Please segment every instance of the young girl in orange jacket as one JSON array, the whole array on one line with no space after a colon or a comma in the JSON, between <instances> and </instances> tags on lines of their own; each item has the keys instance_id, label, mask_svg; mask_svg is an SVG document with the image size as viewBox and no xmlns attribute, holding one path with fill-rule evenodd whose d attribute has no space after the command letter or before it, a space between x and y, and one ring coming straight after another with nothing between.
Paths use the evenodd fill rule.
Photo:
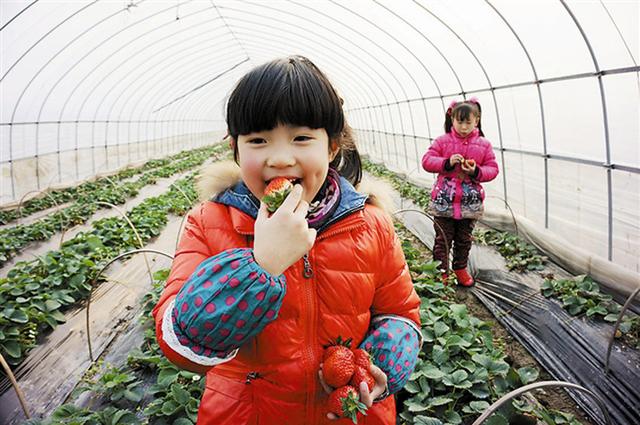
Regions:
<instances>
[{"instance_id":1,"label":"young girl in orange jacket","mask_svg":"<svg viewBox=\"0 0 640 425\"><path fill-rule=\"evenodd\" d=\"M339 336L352 339L352 348L360 347L374 354L370 371L376 382L371 388L363 381L358 388L360 401L368 407L367 415L358 417L360 424L396 424L394 393L401 389L414 368L420 348L419 298L414 290L400 244L389 215L377 205L376 195L357 192L362 175L360 158L342 110L342 101L324 74L307 58L295 56L273 61L253 69L238 82L227 103L227 121L235 163L216 164L201 178L200 189L208 198L190 213L165 289L153 313L160 347L171 361L182 368L206 374L206 386L198 414L198 424L306 424L344 423L326 408L330 388L323 379L321 367L324 348ZM294 183L293 189L276 211L270 214L261 199L269 182L280 176Z\"/></svg>"}]
</instances>

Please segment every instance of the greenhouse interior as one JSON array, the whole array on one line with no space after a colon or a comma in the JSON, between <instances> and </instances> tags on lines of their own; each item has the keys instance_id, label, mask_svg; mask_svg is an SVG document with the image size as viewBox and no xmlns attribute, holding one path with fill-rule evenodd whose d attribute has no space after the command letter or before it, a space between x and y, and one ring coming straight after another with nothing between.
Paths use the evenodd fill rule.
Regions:
<instances>
[{"instance_id":1,"label":"greenhouse interior","mask_svg":"<svg viewBox=\"0 0 640 425\"><path fill-rule=\"evenodd\" d=\"M634 0L5 0L0 3L0 169L0 423L5 424L450 424L640 424L640 2Z\"/></svg>"}]
</instances>

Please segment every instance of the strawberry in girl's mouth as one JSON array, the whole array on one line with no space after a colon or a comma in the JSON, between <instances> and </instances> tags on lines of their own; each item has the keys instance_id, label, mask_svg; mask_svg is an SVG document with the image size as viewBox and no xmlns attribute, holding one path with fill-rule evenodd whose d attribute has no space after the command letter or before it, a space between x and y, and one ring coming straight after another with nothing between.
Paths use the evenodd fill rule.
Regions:
<instances>
[{"instance_id":1,"label":"strawberry in girl's mouth","mask_svg":"<svg viewBox=\"0 0 640 425\"><path fill-rule=\"evenodd\" d=\"M262 200L267 206L267 210L271 213L275 212L280 205L281 205L293 188L294 182L301 180L283 177L276 177L268 182L268 184L264 191L264 196Z\"/></svg>"}]
</instances>

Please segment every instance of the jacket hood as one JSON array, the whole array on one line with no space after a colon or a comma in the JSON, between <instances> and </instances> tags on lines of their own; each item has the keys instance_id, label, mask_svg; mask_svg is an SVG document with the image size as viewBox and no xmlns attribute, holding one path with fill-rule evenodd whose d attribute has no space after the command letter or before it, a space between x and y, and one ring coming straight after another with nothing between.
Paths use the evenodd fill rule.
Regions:
<instances>
[{"instance_id":1,"label":"jacket hood","mask_svg":"<svg viewBox=\"0 0 640 425\"><path fill-rule=\"evenodd\" d=\"M241 181L241 173L240 168L234 161L219 161L207 167L198 177L196 183L200 201L210 200L228 189L233 187ZM392 197L393 189L387 182L380 180L373 181L371 178L363 177L362 181L356 187L357 191L367 196L366 203L376 206L380 208L390 215L396 210Z\"/></svg>"}]
</instances>

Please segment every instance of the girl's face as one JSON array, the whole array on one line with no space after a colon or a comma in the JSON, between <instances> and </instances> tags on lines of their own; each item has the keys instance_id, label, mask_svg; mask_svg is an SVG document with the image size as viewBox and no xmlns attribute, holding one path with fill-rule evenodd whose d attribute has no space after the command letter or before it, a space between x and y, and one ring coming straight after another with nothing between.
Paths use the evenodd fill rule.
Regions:
<instances>
[{"instance_id":1,"label":"girl's face","mask_svg":"<svg viewBox=\"0 0 640 425\"><path fill-rule=\"evenodd\" d=\"M461 121L457 116L453 118L453 126L457 133L464 137L470 134L478 125L479 119L474 113L470 113L467 119Z\"/></svg>"},{"instance_id":2,"label":"girl's face","mask_svg":"<svg viewBox=\"0 0 640 425\"><path fill-rule=\"evenodd\" d=\"M239 136L237 141L238 157L242 178L251 192L260 200L264 195L264 190L271 179L281 176L295 179L295 183L301 184L303 188L302 199L310 203L320 189L326 178L328 172L329 164L338 151L338 147L332 144L332 149L329 148L329 140L326 130L322 128L316 129L286 125L279 125L273 129Z\"/></svg>"}]
</instances>

